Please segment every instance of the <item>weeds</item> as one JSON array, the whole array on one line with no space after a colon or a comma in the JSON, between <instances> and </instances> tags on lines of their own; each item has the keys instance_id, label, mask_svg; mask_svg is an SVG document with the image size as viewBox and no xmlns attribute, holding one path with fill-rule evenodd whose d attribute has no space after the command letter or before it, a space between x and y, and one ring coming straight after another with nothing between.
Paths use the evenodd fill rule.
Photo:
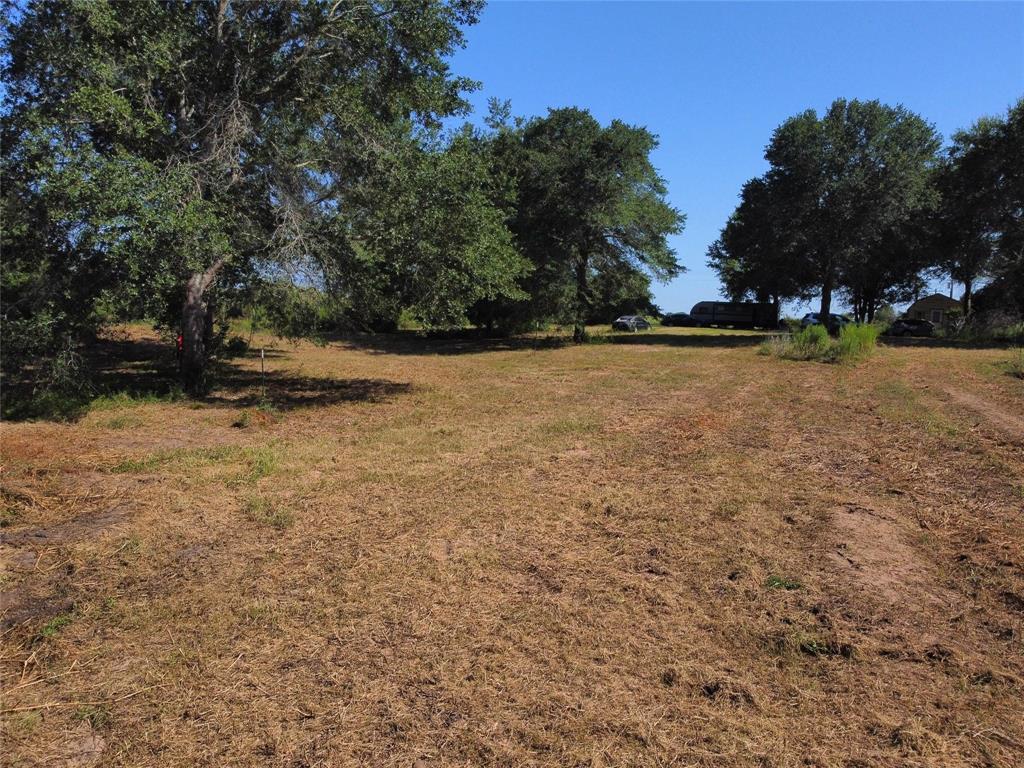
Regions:
<instances>
[{"instance_id":1,"label":"weeds","mask_svg":"<svg viewBox=\"0 0 1024 768\"><path fill-rule=\"evenodd\" d=\"M38 636L39 640L48 640L54 638L67 626L73 622L73 616L69 614L63 614L55 617L46 623L39 631Z\"/></svg>"},{"instance_id":2,"label":"weeds","mask_svg":"<svg viewBox=\"0 0 1024 768\"><path fill-rule=\"evenodd\" d=\"M787 591L800 589L802 586L800 582L784 577L776 575L770 575L765 582L765 587L772 589L782 589Z\"/></svg>"},{"instance_id":3,"label":"weeds","mask_svg":"<svg viewBox=\"0 0 1024 768\"><path fill-rule=\"evenodd\" d=\"M254 411L246 410L241 411L238 417L232 424L233 427L243 429L256 424L262 425L274 422L279 418L279 412L275 405L269 400L262 400L256 407Z\"/></svg>"},{"instance_id":4,"label":"weeds","mask_svg":"<svg viewBox=\"0 0 1024 768\"><path fill-rule=\"evenodd\" d=\"M216 447L185 449L160 452L138 459L126 459L113 466L111 471L115 473L138 473L152 471L159 468L170 467L186 470L192 470L223 463L242 463L246 470L235 480L253 482L276 471L278 464L277 452L271 447L263 447L217 446Z\"/></svg>"},{"instance_id":5,"label":"weeds","mask_svg":"<svg viewBox=\"0 0 1024 768\"><path fill-rule=\"evenodd\" d=\"M242 506L243 513L247 519L253 522L269 526L282 531L294 524L294 515L290 510L278 506L265 496L253 495L246 499Z\"/></svg>"},{"instance_id":6,"label":"weeds","mask_svg":"<svg viewBox=\"0 0 1024 768\"><path fill-rule=\"evenodd\" d=\"M13 398L9 395L4 396L3 417L15 420L38 420L75 421L94 411L100 412L125 408L131 408L149 404L177 402L185 398L181 388L175 387L164 393L146 393L124 392L107 393L96 396L87 388L74 390L54 389L41 390L30 395ZM130 417L118 417L107 424L110 428L118 429L139 425L130 421ZM113 423L119 419L124 419L120 427Z\"/></svg>"},{"instance_id":7,"label":"weeds","mask_svg":"<svg viewBox=\"0 0 1024 768\"><path fill-rule=\"evenodd\" d=\"M104 411L153 404L178 402L184 399L185 395L179 387L174 387L165 393L155 393L151 392L141 393L126 391L103 394L93 399L89 404L89 411Z\"/></svg>"},{"instance_id":8,"label":"weeds","mask_svg":"<svg viewBox=\"0 0 1024 768\"><path fill-rule=\"evenodd\" d=\"M870 324L850 324L841 329L838 339L832 340L823 325L810 325L787 336L772 336L765 340L759 348L760 354L795 360L818 360L830 362L852 362L869 356L875 349L879 332L878 327Z\"/></svg>"},{"instance_id":9,"label":"weeds","mask_svg":"<svg viewBox=\"0 0 1024 768\"><path fill-rule=\"evenodd\" d=\"M835 359L841 362L855 361L869 356L876 348L879 331L878 326L871 324L851 324L843 327L840 331L838 340L832 348Z\"/></svg>"},{"instance_id":10,"label":"weeds","mask_svg":"<svg viewBox=\"0 0 1024 768\"><path fill-rule=\"evenodd\" d=\"M1005 367L1008 374L1016 378L1024 379L1024 347L1011 350L1011 358L1006 362Z\"/></svg>"},{"instance_id":11,"label":"weeds","mask_svg":"<svg viewBox=\"0 0 1024 768\"><path fill-rule=\"evenodd\" d=\"M84 705L76 710L73 716L75 720L86 722L95 730L99 730L110 722L110 713L104 706Z\"/></svg>"},{"instance_id":12,"label":"weeds","mask_svg":"<svg viewBox=\"0 0 1024 768\"><path fill-rule=\"evenodd\" d=\"M591 433L597 430L597 424L593 421L588 419L568 417L550 422L542 426L542 431L546 434L552 436L556 436L579 435Z\"/></svg>"},{"instance_id":13,"label":"weeds","mask_svg":"<svg viewBox=\"0 0 1024 768\"><path fill-rule=\"evenodd\" d=\"M117 430L127 429L140 426L144 423L139 417L129 414L123 414L107 420L102 424L107 428Z\"/></svg>"}]
</instances>

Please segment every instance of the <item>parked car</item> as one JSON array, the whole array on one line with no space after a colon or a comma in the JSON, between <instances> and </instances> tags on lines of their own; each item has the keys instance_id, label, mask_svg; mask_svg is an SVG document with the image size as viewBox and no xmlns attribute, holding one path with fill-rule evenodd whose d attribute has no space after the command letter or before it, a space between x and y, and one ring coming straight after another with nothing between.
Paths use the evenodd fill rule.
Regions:
<instances>
[{"instance_id":1,"label":"parked car","mask_svg":"<svg viewBox=\"0 0 1024 768\"><path fill-rule=\"evenodd\" d=\"M691 315L684 312L677 312L664 315L661 320L661 326L688 327L701 327L702 323Z\"/></svg>"},{"instance_id":2,"label":"parked car","mask_svg":"<svg viewBox=\"0 0 1024 768\"><path fill-rule=\"evenodd\" d=\"M647 320L640 316L634 315L624 315L613 321L612 326L613 330L631 331L646 330L651 328L650 324Z\"/></svg>"},{"instance_id":3,"label":"parked car","mask_svg":"<svg viewBox=\"0 0 1024 768\"><path fill-rule=\"evenodd\" d=\"M830 313L828 327L830 331L836 331L853 322L850 318L844 315ZM812 325L816 325L820 324L819 313L814 312L805 314L801 321L801 327L805 328Z\"/></svg>"},{"instance_id":4,"label":"parked car","mask_svg":"<svg viewBox=\"0 0 1024 768\"><path fill-rule=\"evenodd\" d=\"M899 336L932 336L936 326L931 322L922 318L905 318L896 319L886 331L886 335Z\"/></svg>"}]
</instances>

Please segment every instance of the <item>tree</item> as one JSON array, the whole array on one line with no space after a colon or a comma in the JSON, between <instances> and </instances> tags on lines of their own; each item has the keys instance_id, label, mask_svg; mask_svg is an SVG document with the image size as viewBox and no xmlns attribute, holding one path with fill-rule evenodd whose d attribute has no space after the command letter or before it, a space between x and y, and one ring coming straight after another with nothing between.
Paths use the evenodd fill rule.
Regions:
<instances>
[{"instance_id":1,"label":"tree","mask_svg":"<svg viewBox=\"0 0 1024 768\"><path fill-rule=\"evenodd\" d=\"M594 302L592 281L595 275L616 272L647 272L659 279L669 279L682 271L666 238L681 231L685 217L665 201L666 187L648 157L657 145L656 138L645 129L614 121L604 128L585 110L572 108L550 110L545 118L535 118L524 125L513 143L506 134L504 156L515 172L515 206L509 223L521 252L528 258L533 268L523 287L537 305L556 316L568 317L574 325L574 341L583 341Z\"/></svg>"},{"instance_id":2,"label":"tree","mask_svg":"<svg viewBox=\"0 0 1024 768\"><path fill-rule=\"evenodd\" d=\"M896 304L908 302L924 288L922 274L934 261L923 222L924 208L913 217L882 233L876 241L853 253L852 258L839 266L837 281L841 291L851 305L856 322L873 322L878 309L887 304Z\"/></svg>"},{"instance_id":3,"label":"tree","mask_svg":"<svg viewBox=\"0 0 1024 768\"><path fill-rule=\"evenodd\" d=\"M785 238L787 233L782 211L773 197L773 189L763 176L746 182L741 192L741 202L723 229L718 239L708 249L708 265L717 272L727 295L736 302L751 298L763 302L773 302L777 316L782 301L806 297L810 289L803 279L805 269L798 259L798 254Z\"/></svg>"},{"instance_id":4,"label":"tree","mask_svg":"<svg viewBox=\"0 0 1024 768\"><path fill-rule=\"evenodd\" d=\"M969 129L955 134L937 175L941 204L934 221L935 246L939 254L941 269L964 286L963 302L965 316L971 315L974 290L979 280L987 276L1008 280L1008 286L1024 275L1021 265L1024 246L1024 163L1021 157L1024 140L1024 100L1019 100L1008 112L1006 118L982 117Z\"/></svg>"},{"instance_id":5,"label":"tree","mask_svg":"<svg viewBox=\"0 0 1024 768\"><path fill-rule=\"evenodd\" d=\"M941 269L964 286L963 301L964 316L971 316L973 292L977 282L987 274L995 255L1000 214L997 181L998 173L1000 120L992 118L981 118L969 130L957 132L937 174L937 184L942 200L935 227L936 245Z\"/></svg>"},{"instance_id":6,"label":"tree","mask_svg":"<svg viewBox=\"0 0 1024 768\"><path fill-rule=\"evenodd\" d=\"M800 285L816 287L821 295L820 316L829 317L834 290L845 287L857 290L861 277L869 267L857 267L887 252L890 258L901 258L901 252L887 245L934 200L930 176L940 142L932 126L903 107L891 107L875 101L835 101L820 119L812 109L787 120L775 131L764 155L771 166L765 177L782 231L782 242L789 255L787 261L797 267L796 278ZM871 286L869 301L876 305L890 285ZM883 282L895 280L901 270Z\"/></svg>"},{"instance_id":7,"label":"tree","mask_svg":"<svg viewBox=\"0 0 1024 768\"><path fill-rule=\"evenodd\" d=\"M426 1L415 4L368 0L303 3L240 3L224 0L187 3L38 0L6 19L4 75L7 88L2 114L4 211L4 316L22 323L49 322L51 347L54 329L71 338L96 323L98 306L112 305L150 312L154 300L174 294L184 340L183 381L192 392L205 389L210 288L229 271L240 280L297 264L322 273L325 286L345 285L345 270L383 263L400 237L384 242L374 190L386 189L389 209L407 216L411 208L397 199L394 156L409 158L416 125L431 126L466 107L460 93L472 83L451 75L446 59L463 41L462 26L476 22L481 3L476 0ZM459 223L457 245L427 291L421 262L403 261L420 297L434 296L423 316L454 317L463 303L512 284L497 274L514 262L491 215L477 206ZM467 156L459 152L416 162L413 182L430 183ZM464 190L448 185L444 203L460 203L463 194L478 202L479 181L470 173ZM440 242L415 252L432 266ZM410 194L419 204L437 199L419 187ZM470 246L476 226L482 243Z\"/></svg>"}]
</instances>

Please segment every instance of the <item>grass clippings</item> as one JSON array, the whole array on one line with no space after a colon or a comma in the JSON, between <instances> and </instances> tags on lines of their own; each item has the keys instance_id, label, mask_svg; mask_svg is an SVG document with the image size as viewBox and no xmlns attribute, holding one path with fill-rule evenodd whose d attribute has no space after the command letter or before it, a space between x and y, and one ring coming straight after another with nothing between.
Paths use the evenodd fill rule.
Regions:
<instances>
[{"instance_id":1,"label":"grass clippings","mask_svg":"<svg viewBox=\"0 0 1024 768\"><path fill-rule=\"evenodd\" d=\"M256 424L261 396L258 360L238 359L231 379L195 409L188 400L117 401L73 423L3 422L3 451L3 758L13 765L418 765L849 766L1016 765L1024 751L1024 560L1022 403L1018 379L997 373L1006 351L935 346L882 347L853 366L798 365L756 352L764 334L657 328L605 345L376 336L322 346L255 341L269 350L268 395L285 415Z\"/></svg>"}]
</instances>

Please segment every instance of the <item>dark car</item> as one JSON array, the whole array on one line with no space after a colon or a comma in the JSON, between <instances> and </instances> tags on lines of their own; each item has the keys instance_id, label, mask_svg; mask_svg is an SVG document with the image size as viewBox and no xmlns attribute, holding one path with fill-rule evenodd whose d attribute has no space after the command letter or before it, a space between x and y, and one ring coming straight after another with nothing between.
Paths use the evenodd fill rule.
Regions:
<instances>
[{"instance_id":1,"label":"dark car","mask_svg":"<svg viewBox=\"0 0 1024 768\"><path fill-rule=\"evenodd\" d=\"M701 327L702 323L691 315L684 312L677 312L664 315L661 320L661 326L688 327Z\"/></svg>"},{"instance_id":2,"label":"dark car","mask_svg":"<svg viewBox=\"0 0 1024 768\"><path fill-rule=\"evenodd\" d=\"M900 318L893 322L890 327L886 330L886 335L899 336L932 336L936 327L929 321L924 319L906 318Z\"/></svg>"},{"instance_id":3,"label":"dark car","mask_svg":"<svg viewBox=\"0 0 1024 768\"><path fill-rule=\"evenodd\" d=\"M851 319L847 316L834 313L830 313L829 318L829 331L837 330L851 323ZM820 324L819 312L812 312L805 315L801 321L801 326L805 328L812 325L816 325Z\"/></svg>"},{"instance_id":4,"label":"dark car","mask_svg":"<svg viewBox=\"0 0 1024 768\"><path fill-rule=\"evenodd\" d=\"M651 325L647 320L640 316L634 315L624 315L613 321L612 326L613 330L632 331L651 329Z\"/></svg>"}]
</instances>

